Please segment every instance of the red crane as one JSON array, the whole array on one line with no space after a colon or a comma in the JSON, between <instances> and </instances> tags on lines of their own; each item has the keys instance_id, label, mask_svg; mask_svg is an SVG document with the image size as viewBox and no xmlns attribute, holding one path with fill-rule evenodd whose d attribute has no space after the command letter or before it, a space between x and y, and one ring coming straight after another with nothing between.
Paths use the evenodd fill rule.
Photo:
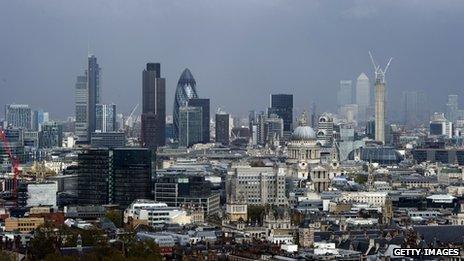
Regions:
<instances>
[{"instance_id":1,"label":"red crane","mask_svg":"<svg viewBox=\"0 0 464 261\"><path fill-rule=\"evenodd\" d=\"M12 171L14 175L13 178L13 187L12 194L13 198L16 198L17 186L17 179L19 175L20 171L19 170L19 162L17 158L13 156L9 143L4 130L0 129L0 141L2 141L3 145L3 150L5 151L9 158L12 166Z\"/></svg>"}]
</instances>

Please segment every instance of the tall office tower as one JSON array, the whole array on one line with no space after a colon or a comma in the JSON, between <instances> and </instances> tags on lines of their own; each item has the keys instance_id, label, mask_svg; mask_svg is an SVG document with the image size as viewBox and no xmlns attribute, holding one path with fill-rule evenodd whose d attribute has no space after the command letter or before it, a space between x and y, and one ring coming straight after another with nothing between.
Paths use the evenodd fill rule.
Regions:
<instances>
[{"instance_id":1,"label":"tall office tower","mask_svg":"<svg viewBox=\"0 0 464 261\"><path fill-rule=\"evenodd\" d=\"M284 126L283 127L284 135L289 137L293 130L293 94L272 94L270 100L271 107L268 110L268 116L274 114L281 118L283 121Z\"/></svg>"},{"instance_id":2,"label":"tall office tower","mask_svg":"<svg viewBox=\"0 0 464 261\"><path fill-rule=\"evenodd\" d=\"M454 95L448 95L448 101L446 105L446 117L449 121L454 122L457 120L458 116L458 112L459 108L458 103L458 95Z\"/></svg>"},{"instance_id":3,"label":"tall office tower","mask_svg":"<svg viewBox=\"0 0 464 261\"><path fill-rule=\"evenodd\" d=\"M189 147L195 144L203 142L203 124L202 117L203 119L202 107L197 107L183 106L179 108L179 138L178 136L180 146Z\"/></svg>"},{"instance_id":4,"label":"tall office tower","mask_svg":"<svg viewBox=\"0 0 464 261\"><path fill-rule=\"evenodd\" d=\"M230 116L229 114L219 110L216 114L215 117L215 121L216 125L215 126L215 133L216 143L220 143L226 146L228 146L230 142Z\"/></svg>"},{"instance_id":5,"label":"tall office tower","mask_svg":"<svg viewBox=\"0 0 464 261\"><path fill-rule=\"evenodd\" d=\"M87 117L88 127L87 138L89 141L91 133L96 130L96 104L100 103L101 94L100 79L100 68L97 62L97 58L93 54L88 57L87 82L88 100Z\"/></svg>"},{"instance_id":6,"label":"tall office tower","mask_svg":"<svg viewBox=\"0 0 464 261\"><path fill-rule=\"evenodd\" d=\"M147 198L151 197L152 179L152 155L148 148L122 148L120 149L89 149L84 151L78 155L77 180L78 203L84 205L93 205L116 204L122 209L126 208L130 203L136 199Z\"/></svg>"},{"instance_id":7,"label":"tall office tower","mask_svg":"<svg viewBox=\"0 0 464 261\"><path fill-rule=\"evenodd\" d=\"M142 94L143 102L142 117L141 138L142 146L152 149L165 145L166 114L166 95L165 78L161 78L160 67L160 63L148 63L146 68L143 72L143 81Z\"/></svg>"},{"instance_id":8,"label":"tall office tower","mask_svg":"<svg viewBox=\"0 0 464 261\"><path fill-rule=\"evenodd\" d=\"M265 145L266 140L265 131L265 124L267 117L263 111L260 111L256 116L256 128L257 144L260 145Z\"/></svg>"},{"instance_id":9,"label":"tall office tower","mask_svg":"<svg viewBox=\"0 0 464 261\"><path fill-rule=\"evenodd\" d=\"M209 126L210 120L210 100L208 99L198 98L188 99L188 106L191 107L201 107L202 109L202 129L203 133L202 138L202 143L209 143L210 141L210 130Z\"/></svg>"},{"instance_id":10,"label":"tall office tower","mask_svg":"<svg viewBox=\"0 0 464 261\"><path fill-rule=\"evenodd\" d=\"M380 65L376 65L371 53L369 53L372 62L374 67L375 73L375 140L381 142L385 145L385 129L386 111L385 107L386 99L386 95L385 84L386 86L385 77L386 73L391 62L392 58L391 57L384 70L380 69Z\"/></svg>"},{"instance_id":11,"label":"tall office tower","mask_svg":"<svg viewBox=\"0 0 464 261\"><path fill-rule=\"evenodd\" d=\"M82 143L86 143L90 141L90 137L88 135L88 96L87 79L87 75L83 76L77 76L75 87L75 133L77 137L77 142Z\"/></svg>"},{"instance_id":12,"label":"tall office tower","mask_svg":"<svg viewBox=\"0 0 464 261\"><path fill-rule=\"evenodd\" d=\"M31 110L28 105L22 104L9 104L5 106L5 113L6 119L8 126L15 128L20 128L26 130L31 130L32 126L32 114Z\"/></svg>"},{"instance_id":13,"label":"tall office tower","mask_svg":"<svg viewBox=\"0 0 464 261\"><path fill-rule=\"evenodd\" d=\"M256 117L256 113L253 109L252 111L249 111L248 120L248 126L250 134L250 139L249 141L251 145L257 145L257 130Z\"/></svg>"},{"instance_id":14,"label":"tall office tower","mask_svg":"<svg viewBox=\"0 0 464 261\"><path fill-rule=\"evenodd\" d=\"M61 123L53 122L47 122L42 125L42 129L39 133L39 147L42 148L47 148L62 147L63 133L63 127Z\"/></svg>"},{"instance_id":15,"label":"tall office tower","mask_svg":"<svg viewBox=\"0 0 464 261\"><path fill-rule=\"evenodd\" d=\"M116 120L116 105L114 104L97 104L96 107L96 131L103 132L112 132L117 131Z\"/></svg>"},{"instance_id":16,"label":"tall office tower","mask_svg":"<svg viewBox=\"0 0 464 261\"><path fill-rule=\"evenodd\" d=\"M370 84L369 79L365 73L361 73L358 77L357 79L356 86L356 103L358 106L358 117L361 122L365 122L368 118L367 117L367 109L370 104Z\"/></svg>"},{"instance_id":17,"label":"tall office tower","mask_svg":"<svg viewBox=\"0 0 464 261\"><path fill-rule=\"evenodd\" d=\"M196 82L193 76L187 67L182 73L178 81L177 87L176 89L174 102L173 113L173 117L174 135L175 139L179 139L179 108L188 104L188 100L198 98L196 87Z\"/></svg>"},{"instance_id":18,"label":"tall office tower","mask_svg":"<svg viewBox=\"0 0 464 261\"><path fill-rule=\"evenodd\" d=\"M37 110L33 111L32 120L32 130L35 131L39 131L41 130L42 124L49 121L49 114L48 112L44 112L41 108L40 110Z\"/></svg>"},{"instance_id":19,"label":"tall office tower","mask_svg":"<svg viewBox=\"0 0 464 261\"><path fill-rule=\"evenodd\" d=\"M352 95L353 94L352 81L350 80L341 80L339 90L337 94L337 102L338 110L345 105L350 104L352 104L353 100Z\"/></svg>"},{"instance_id":20,"label":"tall office tower","mask_svg":"<svg viewBox=\"0 0 464 261\"><path fill-rule=\"evenodd\" d=\"M426 104L426 97L424 93L420 91L404 91L402 99L402 118L403 124L410 127L414 127L427 121L429 117L428 109L423 105Z\"/></svg>"},{"instance_id":21,"label":"tall office tower","mask_svg":"<svg viewBox=\"0 0 464 261\"><path fill-rule=\"evenodd\" d=\"M418 97L418 93L415 91L403 91L402 94L402 102L401 106L402 114L402 120L403 124L407 126L412 127L416 126L417 122Z\"/></svg>"}]
</instances>

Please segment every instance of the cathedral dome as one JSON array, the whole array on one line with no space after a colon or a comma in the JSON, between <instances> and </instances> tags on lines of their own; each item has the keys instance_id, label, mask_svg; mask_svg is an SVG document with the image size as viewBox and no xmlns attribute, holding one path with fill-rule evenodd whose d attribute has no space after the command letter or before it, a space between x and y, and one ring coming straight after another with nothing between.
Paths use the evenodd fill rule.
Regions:
<instances>
[{"instance_id":1,"label":"cathedral dome","mask_svg":"<svg viewBox=\"0 0 464 261\"><path fill-rule=\"evenodd\" d=\"M312 127L306 126L300 126L296 128L295 129L292 135L292 139L295 140L315 140L316 138L316 134Z\"/></svg>"}]
</instances>

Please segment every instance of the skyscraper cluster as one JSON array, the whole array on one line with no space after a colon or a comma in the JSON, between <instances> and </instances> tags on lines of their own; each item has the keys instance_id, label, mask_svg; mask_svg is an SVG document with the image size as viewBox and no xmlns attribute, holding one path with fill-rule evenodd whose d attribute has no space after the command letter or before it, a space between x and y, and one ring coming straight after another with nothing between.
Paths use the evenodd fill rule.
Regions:
<instances>
[{"instance_id":1,"label":"skyscraper cluster","mask_svg":"<svg viewBox=\"0 0 464 261\"><path fill-rule=\"evenodd\" d=\"M358 77L356 81L356 85L354 86L352 80L341 80L339 88L337 95L337 105L338 113L345 119L349 122L366 122L369 118L370 94L370 84L369 79L365 73L361 73Z\"/></svg>"}]
</instances>

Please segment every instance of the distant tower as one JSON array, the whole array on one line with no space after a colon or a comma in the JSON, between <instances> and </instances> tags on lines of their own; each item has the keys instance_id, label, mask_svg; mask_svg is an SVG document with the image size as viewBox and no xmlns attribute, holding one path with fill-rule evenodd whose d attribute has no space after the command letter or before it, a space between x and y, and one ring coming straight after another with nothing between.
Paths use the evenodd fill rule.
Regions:
<instances>
[{"instance_id":1,"label":"distant tower","mask_svg":"<svg viewBox=\"0 0 464 261\"><path fill-rule=\"evenodd\" d=\"M359 114L359 118L361 122L365 122L367 119L367 109L370 104L370 86L369 79L365 73L361 73L358 77L357 79L356 86L356 103L358 106Z\"/></svg>"},{"instance_id":2,"label":"distant tower","mask_svg":"<svg viewBox=\"0 0 464 261\"><path fill-rule=\"evenodd\" d=\"M389 66L393 58L390 58L384 70L380 69L380 65L376 65L374 60L370 52L369 53L372 63L374 67L375 77L375 140L381 142L385 145L385 121L386 115L385 104L386 100L385 89L385 76Z\"/></svg>"},{"instance_id":3,"label":"distant tower","mask_svg":"<svg viewBox=\"0 0 464 261\"><path fill-rule=\"evenodd\" d=\"M88 128L87 131L88 133L87 138L89 141L90 134L96 130L96 104L100 103L101 98L100 75L101 70L97 62L97 57L91 54L88 58L87 81L88 100L87 117Z\"/></svg>"},{"instance_id":4,"label":"distant tower","mask_svg":"<svg viewBox=\"0 0 464 261\"><path fill-rule=\"evenodd\" d=\"M219 108L215 116L215 120L216 124L215 127L215 131L216 143L220 143L223 145L228 146L230 141L230 115L220 109Z\"/></svg>"}]
</instances>

